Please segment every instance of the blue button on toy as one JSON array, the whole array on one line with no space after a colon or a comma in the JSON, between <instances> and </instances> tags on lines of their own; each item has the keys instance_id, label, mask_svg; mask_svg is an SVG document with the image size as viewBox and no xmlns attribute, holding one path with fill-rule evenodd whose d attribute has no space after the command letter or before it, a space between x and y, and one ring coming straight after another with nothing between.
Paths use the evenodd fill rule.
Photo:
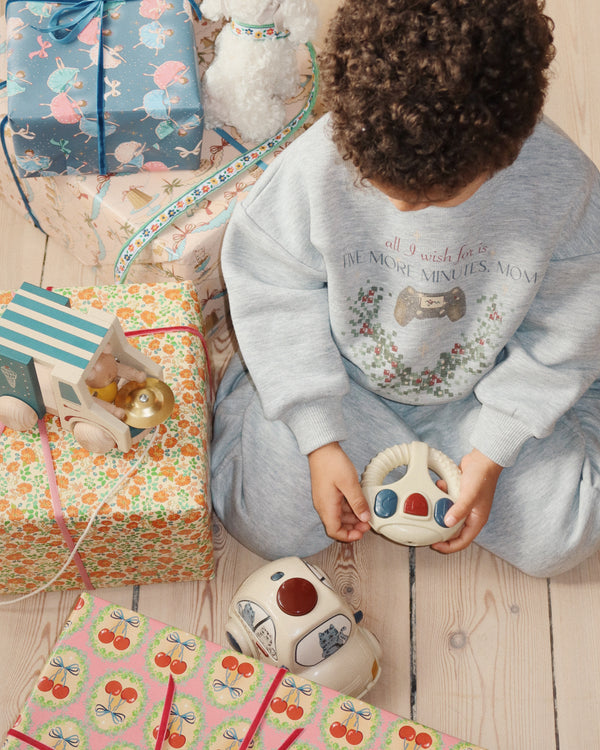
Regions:
<instances>
[{"instance_id":1,"label":"blue button on toy","mask_svg":"<svg viewBox=\"0 0 600 750\"><path fill-rule=\"evenodd\" d=\"M434 510L434 518L438 525L444 528L448 528L444 522L445 515L454 504L450 498L445 497L441 498L436 502Z\"/></svg>"},{"instance_id":2,"label":"blue button on toy","mask_svg":"<svg viewBox=\"0 0 600 750\"><path fill-rule=\"evenodd\" d=\"M397 509L398 499L396 492L390 489L382 489L375 495L374 511L377 516L381 518L388 518L394 515Z\"/></svg>"}]
</instances>

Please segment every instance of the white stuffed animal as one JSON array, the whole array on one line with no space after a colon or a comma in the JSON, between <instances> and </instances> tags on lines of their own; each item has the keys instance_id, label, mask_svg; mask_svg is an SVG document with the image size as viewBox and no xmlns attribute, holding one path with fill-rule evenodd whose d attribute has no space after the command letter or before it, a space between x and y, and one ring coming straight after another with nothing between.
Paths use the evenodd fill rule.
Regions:
<instances>
[{"instance_id":1,"label":"white stuffed animal","mask_svg":"<svg viewBox=\"0 0 600 750\"><path fill-rule=\"evenodd\" d=\"M224 17L232 20L220 31L215 44L215 57L203 78L203 100L206 128L214 128L224 124L235 127L243 140L253 144L275 135L285 123L285 100L298 93L300 81L295 47L310 40L316 32L318 19L316 8L310 0L204 0L201 5L202 15L210 20L218 20Z\"/></svg>"}]
</instances>

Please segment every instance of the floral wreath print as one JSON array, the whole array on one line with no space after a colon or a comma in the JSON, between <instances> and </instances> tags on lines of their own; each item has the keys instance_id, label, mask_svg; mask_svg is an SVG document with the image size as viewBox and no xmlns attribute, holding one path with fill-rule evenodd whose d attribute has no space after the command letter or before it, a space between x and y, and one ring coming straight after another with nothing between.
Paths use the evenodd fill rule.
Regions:
<instances>
[{"instance_id":1,"label":"floral wreath print","mask_svg":"<svg viewBox=\"0 0 600 750\"><path fill-rule=\"evenodd\" d=\"M205 645L202 640L194 636L177 630L171 627L165 627L156 634L149 646L146 653L146 666L149 673L159 681L167 681L169 674L172 674L179 684L193 676L198 670L204 659Z\"/></svg>"},{"instance_id":2,"label":"floral wreath print","mask_svg":"<svg viewBox=\"0 0 600 750\"><path fill-rule=\"evenodd\" d=\"M441 735L430 728L409 720L402 719L392 724L386 736L385 742L382 750L441 750L444 746Z\"/></svg>"},{"instance_id":3,"label":"floral wreath print","mask_svg":"<svg viewBox=\"0 0 600 750\"><path fill-rule=\"evenodd\" d=\"M87 665L88 658L85 653L73 647L59 645L56 649L40 674L36 688L32 695L32 700L38 705L53 710L57 710L72 703L79 695L81 689L86 683L88 670Z\"/></svg>"},{"instance_id":4,"label":"floral wreath print","mask_svg":"<svg viewBox=\"0 0 600 750\"><path fill-rule=\"evenodd\" d=\"M351 351L360 367L382 389L400 388L405 393L419 394L426 393L439 398L452 397L461 390L460 382L455 378L460 369L484 373L489 363L489 357L497 342L503 317L497 305L497 294L488 298L483 296L475 301L481 311L477 318L477 329L468 333L468 339L459 332L448 341L449 351L441 352L435 365L416 372L404 363L398 342L398 331L383 326L380 319L380 312L383 300L394 295L367 280L366 286L359 289L355 298L348 297L350 331L344 331L343 335L352 338Z\"/></svg>"},{"instance_id":5,"label":"floral wreath print","mask_svg":"<svg viewBox=\"0 0 600 750\"><path fill-rule=\"evenodd\" d=\"M84 724L79 720L70 718L66 719L59 718L51 720L42 726L36 731L35 736L38 741L57 750L71 750L76 747L79 750L89 750L89 746L87 738L88 733Z\"/></svg>"},{"instance_id":6,"label":"floral wreath print","mask_svg":"<svg viewBox=\"0 0 600 750\"><path fill-rule=\"evenodd\" d=\"M351 748L360 748L364 750L372 747L374 741L377 736L381 718L380 712L375 708L359 700L345 696L339 696L330 703L328 708L323 714L320 728L321 736L327 747L333 750L351 750Z\"/></svg>"},{"instance_id":7,"label":"floral wreath print","mask_svg":"<svg viewBox=\"0 0 600 750\"><path fill-rule=\"evenodd\" d=\"M88 719L94 728L100 732L108 735L120 732L135 723L146 702L146 692L143 680L140 676L130 671L115 670L107 673L98 678L92 687L87 705L87 713Z\"/></svg>"},{"instance_id":8,"label":"floral wreath print","mask_svg":"<svg viewBox=\"0 0 600 750\"><path fill-rule=\"evenodd\" d=\"M61 639L76 632L82 628L87 626L89 618L94 606L94 602L91 596L84 592L77 598L74 608L68 620L66 621L61 634Z\"/></svg>"},{"instance_id":9,"label":"floral wreath print","mask_svg":"<svg viewBox=\"0 0 600 750\"><path fill-rule=\"evenodd\" d=\"M246 735L251 725L251 720L242 718L232 718L221 723L210 735L203 745L203 750L238 750ZM255 734L251 744L252 750L263 750L263 744L259 734Z\"/></svg>"},{"instance_id":10,"label":"floral wreath print","mask_svg":"<svg viewBox=\"0 0 600 750\"><path fill-rule=\"evenodd\" d=\"M216 707L232 707L242 705L254 696L261 682L264 670L260 662L243 656L237 652L220 651L210 662L205 676L205 692L207 699Z\"/></svg>"},{"instance_id":11,"label":"floral wreath print","mask_svg":"<svg viewBox=\"0 0 600 750\"><path fill-rule=\"evenodd\" d=\"M192 750L198 747L199 734L205 723L202 703L198 698L181 692L176 689L168 720L166 733L163 747L173 748L173 750ZM155 746L161 721L164 703L158 702L148 714L148 718L144 726L144 735L146 742L146 747L151 748Z\"/></svg>"},{"instance_id":12,"label":"floral wreath print","mask_svg":"<svg viewBox=\"0 0 600 750\"><path fill-rule=\"evenodd\" d=\"M274 695L265 718L268 724L277 728L285 730L296 727L300 721L304 725L310 722L320 703L321 690L317 684L292 674L288 672L282 680Z\"/></svg>"},{"instance_id":13,"label":"floral wreath print","mask_svg":"<svg viewBox=\"0 0 600 750\"><path fill-rule=\"evenodd\" d=\"M132 612L110 605L100 610L99 614L90 627L90 641L93 649L101 658L111 661L117 661L128 657L137 652L144 643L144 636L148 626L147 620Z\"/></svg>"}]
</instances>

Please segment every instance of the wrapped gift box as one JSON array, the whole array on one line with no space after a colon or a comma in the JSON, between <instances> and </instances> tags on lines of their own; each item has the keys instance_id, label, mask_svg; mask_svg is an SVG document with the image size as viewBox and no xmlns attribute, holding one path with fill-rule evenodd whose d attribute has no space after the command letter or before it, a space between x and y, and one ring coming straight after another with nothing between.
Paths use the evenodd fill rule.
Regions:
<instances>
[{"instance_id":1,"label":"wrapped gift box","mask_svg":"<svg viewBox=\"0 0 600 750\"><path fill-rule=\"evenodd\" d=\"M117 315L125 332L142 332L128 341L163 367L163 378L175 394L175 410L158 428L148 451L149 434L125 454L114 449L104 454L92 454L80 447L58 418L46 414L39 427L23 433L6 428L0 435L0 592L30 592L50 581L61 569L69 555L70 544L83 535L94 513L99 509L73 561L51 588L86 588L211 578L213 565L208 482L209 402L207 363L204 348L200 306L191 282L181 284L121 285L96 288L55 290L69 297L73 308L106 310ZM0 294L0 312L9 301L10 294ZM57 485L54 499L51 489L51 474L55 474ZM117 487L119 480L132 469L132 475ZM48 453L44 446L50 446L51 468L47 467Z\"/></svg>"},{"instance_id":2,"label":"wrapped gift box","mask_svg":"<svg viewBox=\"0 0 600 750\"><path fill-rule=\"evenodd\" d=\"M425 750L482 750L476 746L336 692L237 653L83 593L78 602L27 703L8 736L3 750L23 750L28 747L127 750L162 748L201 748L205 750L239 750L251 728L258 727L251 746L255 750L273 750L291 746L296 750ZM157 739L161 726L167 731L164 743ZM175 690L171 699L169 689L170 676Z\"/></svg>"},{"instance_id":3,"label":"wrapped gift box","mask_svg":"<svg viewBox=\"0 0 600 750\"><path fill-rule=\"evenodd\" d=\"M116 0L84 6L81 23L73 28L80 11L72 0L60 0L52 4L31 3L24 0L7 0L7 24L11 32L8 39L8 112L17 167L22 176L122 173L142 170L195 169L199 166L203 124L199 79L190 6L183 0L162 1L158 0ZM91 5L95 14L89 19L85 14ZM61 22L66 26L53 33L52 28ZM99 53L99 38L103 40L101 57Z\"/></svg>"},{"instance_id":4,"label":"wrapped gift box","mask_svg":"<svg viewBox=\"0 0 600 750\"><path fill-rule=\"evenodd\" d=\"M190 280L194 283L203 308L205 328L215 379L219 378L233 350L231 332L227 316L225 287L220 268L220 247L227 223L236 203L244 198L264 169L309 122L316 91L315 70L309 49L303 46L298 49L298 64L302 80L298 94L287 103L289 125L256 150L247 151L248 144L241 143L237 132L230 128L204 131L199 170L168 173L142 172L134 175L96 176L75 174L52 177L33 177L20 181L22 197L5 160L0 157L0 196L22 215L28 214L24 196L41 230L67 248L83 265L95 267L97 285L125 281L138 283ZM223 24L203 20L194 24L200 74L212 61L214 41ZM0 19L0 80L5 78L7 25ZM13 153L11 129L6 129L6 141L9 154ZM6 112L6 94L0 91L0 115ZM8 27L8 36L20 33L18 29ZM155 221L165 215L169 221Z\"/></svg>"}]
</instances>

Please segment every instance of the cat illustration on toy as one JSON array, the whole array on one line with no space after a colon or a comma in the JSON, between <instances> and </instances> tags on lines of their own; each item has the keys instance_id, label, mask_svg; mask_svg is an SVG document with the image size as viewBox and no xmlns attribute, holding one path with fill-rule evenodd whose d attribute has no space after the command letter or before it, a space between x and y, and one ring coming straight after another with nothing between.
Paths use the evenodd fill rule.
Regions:
<instances>
[{"instance_id":1,"label":"cat illustration on toy","mask_svg":"<svg viewBox=\"0 0 600 750\"><path fill-rule=\"evenodd\" d=\"M230 645L239 652L288 669L297 675L355 697L360 697L372 687L380 676L381 649L374 635L359 624L362 612L353 612L320 568L296 557L288 557L271 562L252 573L238 588L230 605L226 632Z\"/></svg>"}]
</instances>

